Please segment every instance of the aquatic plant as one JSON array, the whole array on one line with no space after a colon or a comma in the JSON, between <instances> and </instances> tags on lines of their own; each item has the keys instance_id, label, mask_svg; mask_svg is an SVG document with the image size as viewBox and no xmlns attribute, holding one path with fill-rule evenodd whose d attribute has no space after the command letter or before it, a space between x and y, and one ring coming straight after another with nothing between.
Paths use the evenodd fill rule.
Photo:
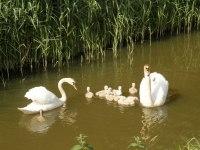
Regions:
<instances>
[{"instance_id":1,"label":"aquatic plant","mask_svg":"<svg viewBox=\"0 0 200 150\"><path fill-rule=\"evenodd\" d=\"M127 148L128 149L132 147L137 148L135 149L140 148L146 148L146 147L141 141L139 137L137 136L138 137L134 137L134 138L136 142L130 144Z\"/></svg>"},{"instance_id":2,"label":"aquatic plant","mask_svg":"<svg viewBox=\"0 0 200 150\"><path fill-rule=\"evenodd\" d=\"M194 137L192 138L189 140L188 140L184 138L184 140L186 143L186 144L182 146L178 146L178 148L176 149L181 150L196 150L200 149L200 142Z\"/></svg>"},{"instance_id":3,"label":"aquatic plant","mask_svg":"<svg viewBox=\"0 0 200 150\"><path fill-rule=\"evenodd\" d=\"M188 140L184 138L183 138L186 143L185 145L181 146L179 145L177 148L177 150L195 150L200 149L200 143L197 139L197 138L194 137L189 140ZM88 137L82 134L75 138L77 139L79 143L78 145L74 145L71 149L72 150L93 150L93 147L85 142L85 138ZM140 137L136 136L134 136L135 142L131 143L126 149L132 148L139 149L137 148L147 149L147 147L141 142Z\"/></svg>"},{"instance_id":4,"label":"aquatic plant","mask_svg":"<svg viewBox=\"0 0 200 150\"><path fill-rule=\"evenodd\" d=\"M4 78L3 71L2 74L0 77L0 78L2 81L4 87L5 89L6 85L7 79Z\"/></svg>"},{"instance_id":5,"label":"aquatic plant","mask_svg":"<svg viewBox=\"0 0 200 150\"><path fill-rule=\"evenodd\" d=\"M85 138L88 137L83 135L83 134L81 134L77 137L75 138L78 140L79 144L72 147L71 150L93 150L93 147L85 142Z\"/></svg>"},{"instance_id":6,"label":"aquatic plant","mask_svg":"<svg viewBox=\"0 0 200 150\"><path fill-rule=\"evenodd\" d=\"M30 1L20 0L2 0L0 3L0 59L0 70L6 72L9 80L9 74L10 70L19 71L23 77L24 68L28 68L32 69L42 67L46 70L49 64L55 67L61 67L65 65L69 66L69 64L74 56L82 54L81 61L86 60L90 62L101 57L105 57L106 48L112 49L114 58L118 56L118 51L123 45L130 49L130 53L133 53L133 46L135 42L144 43L145 39L151 42L152 36L160 37L165 35L167 32L172 33L189 32L193 29L199 29L200 23L200 1L194 0L193 1L187 0L134 0L136 1L124 0L123 2L116 0L107 0L103 1L97 0L60 0L56 1L46 0L42 1L36 0Z\"/></svg>"}]
</instances>

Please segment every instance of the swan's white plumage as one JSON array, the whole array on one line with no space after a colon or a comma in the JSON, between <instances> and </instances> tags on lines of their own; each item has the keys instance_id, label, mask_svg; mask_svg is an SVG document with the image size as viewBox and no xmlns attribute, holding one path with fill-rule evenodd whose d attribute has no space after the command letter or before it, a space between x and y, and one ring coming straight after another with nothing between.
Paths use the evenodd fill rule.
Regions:
<instances>
[{"instance_id":1,"label":"swan's white plumage","mask_svg":"<svg viewBox=\"0 0 200 150\"><path fill-rule=\"evenodd\" d=\"M46 88L41 86L39 87L35 87L29 90L25 95L27 98L32 100L32 103L31 103L25 107L21 108L17 108L20 110L24 113L27 114L32 114L40 112L41 110L44 111L48 111L58 107L62 105L66 102L67 98L66 94L62 87L62 84L65 82L69 83L71 85L76 89L75 83L74 79L70 78L62 78L58 83L58 87L62 96L63 97L59 98L51 92L46 89Z\"/></svg>"},{"instance_id":2,"label":"swan's white plumage","mask_svg":"<svg viewBox=\"0 0 200 150\"><path fill-rule=\"evenodd\" d=\"M168 91L168 88L169 84L167 80L160 74L156 72L150 74L150 72L149 70L145 70L147 66L148 67L150 66L146 65L145 64L144 69L145 77L142 80L140 86L140 103L145 107L154 107L163 105L165 103Z\"/></svg>"},{"instance_id":3,"label":"swan's white plumage","mask_svg":"<svg viewBox=\"0 0 200 150\"><path fill-rule=\"evenodd\" d=\"M55 99L58 99L58 97L51 92L49 91L44 87L40 86L41 87L35 87L29 90L25 95L26 98L31 99L32 99L33 102L40 104L52 104L50 103L54 102Z\"/></svg>"}]
</instances>

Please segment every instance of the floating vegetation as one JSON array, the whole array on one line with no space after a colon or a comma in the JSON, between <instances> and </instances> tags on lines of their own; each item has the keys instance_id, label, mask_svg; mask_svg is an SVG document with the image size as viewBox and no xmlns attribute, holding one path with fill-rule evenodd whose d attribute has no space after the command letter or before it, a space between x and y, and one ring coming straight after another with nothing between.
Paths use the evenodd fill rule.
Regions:
<instances>
[{"instance_id":1,"label":"floating vegetation","mask_svg":"<svg viewBox=\"0 0 200 150\"><path fill-rule=\"evenodd\" d=\"M99 58L100 56L105 58L105 49L109 47L113 49L113 56L117 57L118 49L126 44L131 54L134 47L132 43L139 41L143 44L146 39L151 41L151 37L155 35L158 38L164 35L166 32L171 33L189 32L193 29L199 29L200 21L200 1L194 0L193 1L187 0L137 0L133 1L127 0L123 1L113 0L107 0L103 1L99 0L60 0L56 1L46 0L42 1L36 0L31 1L19 0L16 1L12 0L2 0L0 3L0 40L0 70L7 74L8 80L10 70L19 71L23 77L23 71L25 67L30 69L42 67L46 70L49 64L60 67L64 65L69 65L70 60L77 55L83 54L81 62L85 59L89 62Z\"/></svg>"}]
</instances>

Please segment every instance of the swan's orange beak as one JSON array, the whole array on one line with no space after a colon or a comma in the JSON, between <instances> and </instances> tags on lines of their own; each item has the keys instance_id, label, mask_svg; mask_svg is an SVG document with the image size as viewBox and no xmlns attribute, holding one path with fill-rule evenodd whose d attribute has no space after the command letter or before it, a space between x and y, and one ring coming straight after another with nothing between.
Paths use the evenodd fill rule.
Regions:
<instances>
[{"instance_id":1,"label":"swan's orange beak","mask_svg":"<svg viewBox=\"0 0 200 150\"><path fill-rule=\"evenodd\" d=\"M147 76L151 75L150 74L149 70L148 72L147 70Z\"/></svg>"},{"instance_id":2,"label":"swan's orange beak","mask_svg":"<svg viewBox=\"0 0 200 150\"><path fill-rule=\"evenodd\" d=\"M77 88L75 84L73 84L74 89L77 90Z\"/></svg>"}]
</instances>

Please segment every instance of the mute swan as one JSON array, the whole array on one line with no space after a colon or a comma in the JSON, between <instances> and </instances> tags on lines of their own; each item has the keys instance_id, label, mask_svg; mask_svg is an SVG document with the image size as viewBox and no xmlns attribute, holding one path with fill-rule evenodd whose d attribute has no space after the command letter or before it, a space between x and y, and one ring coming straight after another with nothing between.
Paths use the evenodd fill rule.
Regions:
<instances>
[{"instance_id":1,"label":"mute swan","mask_svg":"<svg viewBox=\"0 0 200 150\"><path fill-rule=\"evenodd\" d=\"M140 103L145 107L154 107L163 105L165 103L167 94L168 92L168 88L169 84L167 80L160 74L156 72L150 74L150 69L149 65L144 65L144 77L141 82L140 87Z\"/></svg>"},{"instance_id":2,"label":"mute swan","mask_svg":"<svg viewBox=\"0 0 200 150\"><path fill-rule=\"evenodd\" d=\"M134 102L139 101L138 97L134 96L128 96L127 99L129 100L133 100Z\"/></svg>"},{"instance_id":3,"label":"mute swan","mask_svg":"<svg viewBox=\"0 0 200 150\"><path fill-rule=\"evenodd\" d=\"M90 87L87 87L87 92L85 93L85 97L90 99L91 98L95 95L91 92L90 91Z\"/></svg>"},{"instance_id":4,"label":"mute swan","mask_svg":"<svg viewBox=\"0 0 200 150\"><path fill-rule=\"evenodd\" d=\"M99 94L99 98L105 98L109 90L109 94L111 94L112 88L109 87L106 91L102 92Z\"/></svg>"},{"instance_id":5,"label":"mute swan","mask_svg":"<svg viewBox=\"0 0 200 150\"><path fill-rule=\"evenodd\" d=\"M114 93L114 101L118 102L118 101L120 98L120 96L117 96L115 92Z\"/></svg>"},{"instance_id":6,"label":"mute swan","mask_svg":"<svg viewBox=\"0 0 200 150\"><path fill-rule=\"evenodd\" d=\"M114 100L114 96L109 94L111 93L111 88L108 88L108 90L106 94L105 99L109 101L113 101Z\"/></svg>"},{"instance_id":7,"label":"mute swan","mask_svg":"<svg viewBox=\"0 0 200 150\"><path fill-rule=\"evenodd\" d=\"M69 83L71 85L77 90L76 85L76 83L74 79L70 78L62 78L58 83L58 88L62 96L63 97L59 98L51 92L46 89L46 88L41 86L37 87L35 87L29 90L25 95L27 98L32 100L32 103L31 103L25 107L21 108L17 108L20 110L24 113L27 114L32 114L40 112L40 118L37 118L41 121L44 121L42 115L42 111L48 111L56 108L62 105L66 102L67 98L66 94L62 87L62 84L65 82Z\"/></svg>"},{"instance_id":8,"label":"mute swan","mask_svg":"<svg viewBox=\"0 0 200 150\"><path fill-rule=\"evenodd\" d=\"M135 83L132 83L132 87L130 89L129 87L129 92L130 94L134 94L137 93L137 89L135 87Z\"/></svg>"},{"instance_id":9,"label":"mute swan","mask_svg":"<svg viewBox=\"0 0 200 150\"><path fill-rule=\"evenodd\" d=\"M112 91L114 95L115 92L116 96L118 96L122 95L122 87L120 86L119 85L118 90L114 90Z\"/></svg>"},{"instance_id":10,"label":"mute swan","mask_svg":"<svg viewBox=\"0 0 200 150\"><path fill-rule=\"evenodd\" d=\"M99 91L94 94L97 96L98 96L103 93L106 94L107 89L108 91L108 86L106 84L104 87L104 90Z\"/></svg>"},{"instance_id":11,"label":"mute swan","mask_svg":"<svg viewBox=\"0 0 200 150\"><path fill-rule=\"evenodd\" d=\"M133 106L135 104L134 99L125 97L126 96L120 96L120 99L118 100L118 104L129 106L129 105Z\"/></svg>"}]
</instances>

